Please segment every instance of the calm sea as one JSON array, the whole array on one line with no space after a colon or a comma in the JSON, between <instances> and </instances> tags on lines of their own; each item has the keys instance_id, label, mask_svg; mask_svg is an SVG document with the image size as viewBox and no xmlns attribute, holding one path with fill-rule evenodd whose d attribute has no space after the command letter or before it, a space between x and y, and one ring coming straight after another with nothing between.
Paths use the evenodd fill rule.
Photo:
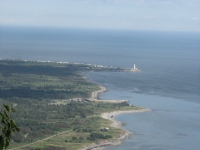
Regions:
<instances>
[{"instance_id":1,"label":"calm sea","mask_svg":"<svg viewBox=\"0 0 200 150\"><path fill-rule=\"evenodd\" d=\"M58 61L88 63L111 66L132 68L134 63L142 72L93 72L87 73L88 77L95 82L103 85L107 87L108 91L100 96L101 99L123 99L130 100L131 104L152 108L151 112L136 114L129 114L121 115L115 118L127 124L123 127L134 133L134 136L124 142L119 146L108 148L108 150L133 150L186 150L190 149L195 150L200 150L200 55L200 33L195 33L139 31L105 31L66 29L38 28L6 27L0 27L0 58L5 59L18 59L35 60Z\"/></svg>"}]
</instances>

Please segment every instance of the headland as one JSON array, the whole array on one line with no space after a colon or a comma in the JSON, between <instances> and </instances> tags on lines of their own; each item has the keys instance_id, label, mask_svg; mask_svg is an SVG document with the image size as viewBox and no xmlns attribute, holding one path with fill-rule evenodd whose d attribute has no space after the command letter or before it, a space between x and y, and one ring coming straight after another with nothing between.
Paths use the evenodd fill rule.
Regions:
<instances>
[{"instance_id":1,"label":"headland","mask_svg":"<svg viewBox=\"0 0 200 150\"><path fill-rule=\"evenodd\" d=\"M89 66L85 64L73 64L67 63L14 60L0 60L1 71L0 69L1 80L5 84L1 84L0 97L0 102L8 104L18 110L13 116L21 130L20 133L13 135L13 141L10 145L9 148L17 150L20 149L37 149L52 148L73 149L91 149L91 145L98 144L92 147L97 147L120 144L122 140L126 139L133 134L122 129L121 128L122 123L114 120L114 117L122 113L130 113L146 111L146 109L139 107L129 105L127 100L99 100L98 95L103 92L106 92L106 88L98 85L87 80L80 72L97 71L123 71L122 69L116 68L110 68L95 66ZM102 128L107 130L107 128L111 129L107 131L102 131Z\"/></svg>"}]
</instances>

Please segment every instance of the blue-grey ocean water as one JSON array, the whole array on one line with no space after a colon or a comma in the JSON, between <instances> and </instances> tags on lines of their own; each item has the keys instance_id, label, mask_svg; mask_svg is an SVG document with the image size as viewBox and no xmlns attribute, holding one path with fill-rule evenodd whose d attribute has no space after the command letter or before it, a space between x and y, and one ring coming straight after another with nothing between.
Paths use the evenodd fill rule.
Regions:
<instances>
[{"instance_id":1,"label":"blue-grey ocean water","mask_svg":"<svg viewBox=\"0 0 200 150\"><path fill-rule=\"evenodd\" d=\"M95 82L106 86L108 91L100 95L100 99L124 99L129 100L131 104L149 108L153 111L137 114L126 114L118 116L115 118L127 124L124 128L134 133L134 136L124 142L119 146L107 148L107 150L173 150L200 150L200 54L200 33L163 32L143 31L105 31L66 29L38 28L6 27L0 27L0 58L8 59L45 60L88 63L129 68L133 67L134 63L142 72L90 72L86 74L89 78Z\"/></svg>"}]
</instances>

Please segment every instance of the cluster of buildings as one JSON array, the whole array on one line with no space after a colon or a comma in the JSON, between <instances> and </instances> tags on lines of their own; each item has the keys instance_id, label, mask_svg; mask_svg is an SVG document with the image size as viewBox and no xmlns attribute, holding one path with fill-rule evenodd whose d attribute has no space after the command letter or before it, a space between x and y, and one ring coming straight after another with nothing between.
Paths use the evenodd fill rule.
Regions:
<instances>
[{"instance_id":1,"label":"cluster of buildings","mask_svg":"<svg viewBox=\"0 0 200 150\"><path fill-rule=\"evenodd\" d=\"M51 102L49 103L47 104L49 105L65 105L67 101L68 102L86 102L89 100L82 98L71 98L73 99L65 100L57 100L59 101L55 100ZM61 101L62 101L62 102L61 103ZM63 104L63 102L64 102L64 103Z\"/></svg>"},{"instance_id":2,"label":"cluster of buildings","mask_svg":"<svg viewBox=\"0 0 200 150\"><path fill-rule=\"evenodd\" d=\"M68 101L72 102L85 102L85 99L83 98L73 98Z\"/></svg>"}]
</instances>

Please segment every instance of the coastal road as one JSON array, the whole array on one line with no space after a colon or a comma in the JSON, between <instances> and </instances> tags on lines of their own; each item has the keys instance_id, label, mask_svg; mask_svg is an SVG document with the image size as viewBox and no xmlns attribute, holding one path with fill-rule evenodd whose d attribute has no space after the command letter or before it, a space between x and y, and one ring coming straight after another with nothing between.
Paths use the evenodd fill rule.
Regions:
<instances>
[{"instance_id":1,"label":"coastal road","mask_svg":"<svg viewBox=\"0 0 200 150\"><path fill-rule=\"evenodd\" d=\"M8 149L9 150L15 150L20 149L24 147L30 146L30 145L44 141L52 138L66 133L72 131L72 130L73 129L62 132L56 134L49 137L45 138L41 140L36 141L22 146L16 148Z\"/></svg>"}]
</instances>

